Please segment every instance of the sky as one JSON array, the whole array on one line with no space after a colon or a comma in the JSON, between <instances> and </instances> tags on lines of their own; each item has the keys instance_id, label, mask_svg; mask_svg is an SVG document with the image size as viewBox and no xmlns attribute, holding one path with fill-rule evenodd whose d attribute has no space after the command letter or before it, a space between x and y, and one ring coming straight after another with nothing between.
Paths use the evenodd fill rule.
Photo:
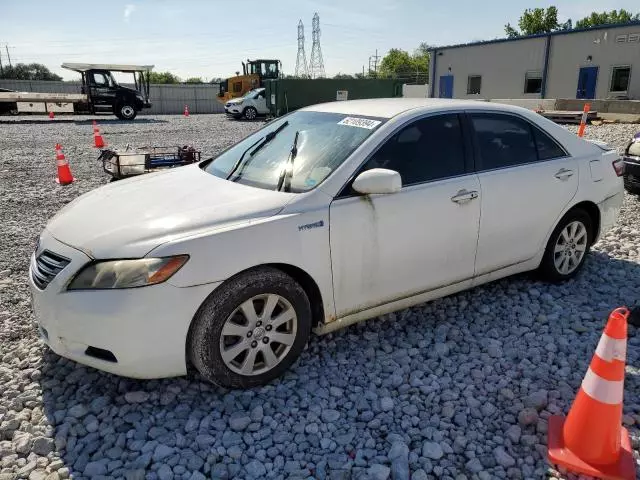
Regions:
<instances>
[{"instance_id":1,"label":"sky","mask_svg":"<svg viewBox=\"0 0 640 480\"><path fill-rule=\"evenodd\" d=\"M305 27L305 49L308 62L312 48L311 21L315 12L319 13L321 32L320 43L327 75L359 72L368 67L370 57L377 53L382 57L391 47L412 51L422 42L438 46L504 37L504 24L508 22L515 26L525 8L546 7L551 4L532 0L395 0L277 0L267 1L247 0L110 0L103 2L64 0L0 0L0 50L3 64L7 62L6 43L13 63L42 63L67 80L76 79L77 73L60 68L62 62L153 64L156 71L169 71L184 79L197 76L208 80L215 77L228 78L241 68L241 60L260 58L280 58L285 73L292 74L295 69L297 49L297 23L302 20ZM552 4L557 6L561 22L570 17L574 22L592 12L623 8L633 11L639 10L637 0L559 0Z\"/></svg>"}]
</instances>

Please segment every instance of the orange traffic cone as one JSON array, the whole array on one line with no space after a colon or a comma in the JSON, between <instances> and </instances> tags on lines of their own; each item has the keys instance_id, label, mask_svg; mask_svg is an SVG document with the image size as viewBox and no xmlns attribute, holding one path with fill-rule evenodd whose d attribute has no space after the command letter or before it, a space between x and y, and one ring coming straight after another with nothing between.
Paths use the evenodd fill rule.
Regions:
<instances>
[{"instance_id":1,"label":"orange traffic cone","mask_svg":"<svg viewBox=\"0 0 640 480\"><path fill-rule=\"evenodd\" d=\"M189 112L188 105L185 105L184 110L184 115L185 117L189 117Z\"/></svg>"},{"instance_id":2,"label":"orange traffic cone","mask_svg":"<svg viewBox=\"0 0 640 480\"><path fill-rule=\"evenodd\" d=\"M102 148L106 145L102 137L98 127L94 127L94 144L95 148Z\"/></svg>"},{"instance_id":3,"label":"orange traffic cone","mask_svg":"<svg viewBox=\"0 0 640 480\"><path fill-rule=\"evenodd\" d=\"M548 429L548 455L550 462L566 467L572 471L608 480L636 480L635 467L628 431L621 426L623 403L623 393L626 351L628 309L624 307L612 311L584 379L567 417L553 416L549 418Z\"/></svg>"},{"instance_id":4,"label":"orange traffic cone","mask_svg":"<svg viewBox=\"0 0 640 480\"><path fill-rule=\"evenodd\" d=\"M52 111L50 111L48 115L50 119L54 119L54 112Z\"/></svg>"},{"instance_id":5,"label":"orange traffic cone","mask_svg":"<svg viewBox=\"0 0 640 480\"><path fill-rule=\"evenodd\" d=\"M71 184L74 180L73 176L72 176L68 161L67 161L63 152L60 144L56 144L55 146L57 167L58 177L55 181L61 185Z\"/></svg>"}]
</instances>

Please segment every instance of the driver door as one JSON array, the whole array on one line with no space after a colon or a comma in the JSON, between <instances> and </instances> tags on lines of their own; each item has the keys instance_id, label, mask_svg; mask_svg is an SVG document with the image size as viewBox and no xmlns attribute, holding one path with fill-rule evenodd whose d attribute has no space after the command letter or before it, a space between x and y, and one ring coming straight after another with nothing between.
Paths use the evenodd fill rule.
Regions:
<instances>
[{"instance_id":1,"label":"driver door","mask_svg":"<svg viewBox=\"0 0 640 480\"><path fill-rule=\"evenodd\" d=\"M255 105L257 110L259 114L265 114L269 113L266 102L265 90L259 92L255 99Z\"/></svg>"},{"instance_id":2,"label":"driver door","mask_svg":"<svg viewBox=\"0 0 640 480\"><path fill-rule=\"evenodd\" d=\"M91 71L87 73L92 103L97 106L112 105L116 95L115 88L111 82L111 76L109 72L97 71Z\"/></svg>"},{"instance_id":3,"label":"driver door","mask_svg":"<svg viewBox=\"0 0 640 480\"><path fill-rule=\"evenodd\" d=\"M348 185L330 206L330 243L337 318L439 288L467 281L470 286L473 275L480 220L480 185L470 163L470 143L464 141L461 117L455 112L418 119L403 127L382 145L357 173L373 168L386 168L400 172L403 186L399 193L360 196Z\"/></svg>"}]
</instances>

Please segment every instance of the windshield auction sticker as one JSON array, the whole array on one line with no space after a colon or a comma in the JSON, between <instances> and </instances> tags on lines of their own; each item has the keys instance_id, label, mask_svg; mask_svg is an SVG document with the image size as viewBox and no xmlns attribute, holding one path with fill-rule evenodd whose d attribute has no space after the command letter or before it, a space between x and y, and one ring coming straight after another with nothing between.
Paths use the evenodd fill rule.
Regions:
<instances>
[{"instance_id":1,"label":"windshield auction sticker","mask_svg":"<svg viewBox=\"0 0 640 480\"><path fill-rule=\"evenodd\" d=\"M368 129L372 129L379 125L381 121L371 119L351 117L347 117L337 123L340 125L343 125Z\"/></svg>"}]
</instances>

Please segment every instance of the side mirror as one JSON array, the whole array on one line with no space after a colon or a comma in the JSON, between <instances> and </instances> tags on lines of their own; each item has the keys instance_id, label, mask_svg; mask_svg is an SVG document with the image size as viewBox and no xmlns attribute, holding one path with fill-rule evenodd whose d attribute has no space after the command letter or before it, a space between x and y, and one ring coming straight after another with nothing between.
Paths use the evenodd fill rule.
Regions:
<instances>
[{"instance_id":1,"label":"side mirror","mask_svg":"<svg viewBox=\"0 0 640 480\"><path fill-rule=\"evenodd\" d=\"M364 194L387 194L399 192L402 187L402 182L400 174L393 170L379 168L375 168L361 173L357 176L352 185L353 189L358 192Z\"/></svg>"}]
</instances>

